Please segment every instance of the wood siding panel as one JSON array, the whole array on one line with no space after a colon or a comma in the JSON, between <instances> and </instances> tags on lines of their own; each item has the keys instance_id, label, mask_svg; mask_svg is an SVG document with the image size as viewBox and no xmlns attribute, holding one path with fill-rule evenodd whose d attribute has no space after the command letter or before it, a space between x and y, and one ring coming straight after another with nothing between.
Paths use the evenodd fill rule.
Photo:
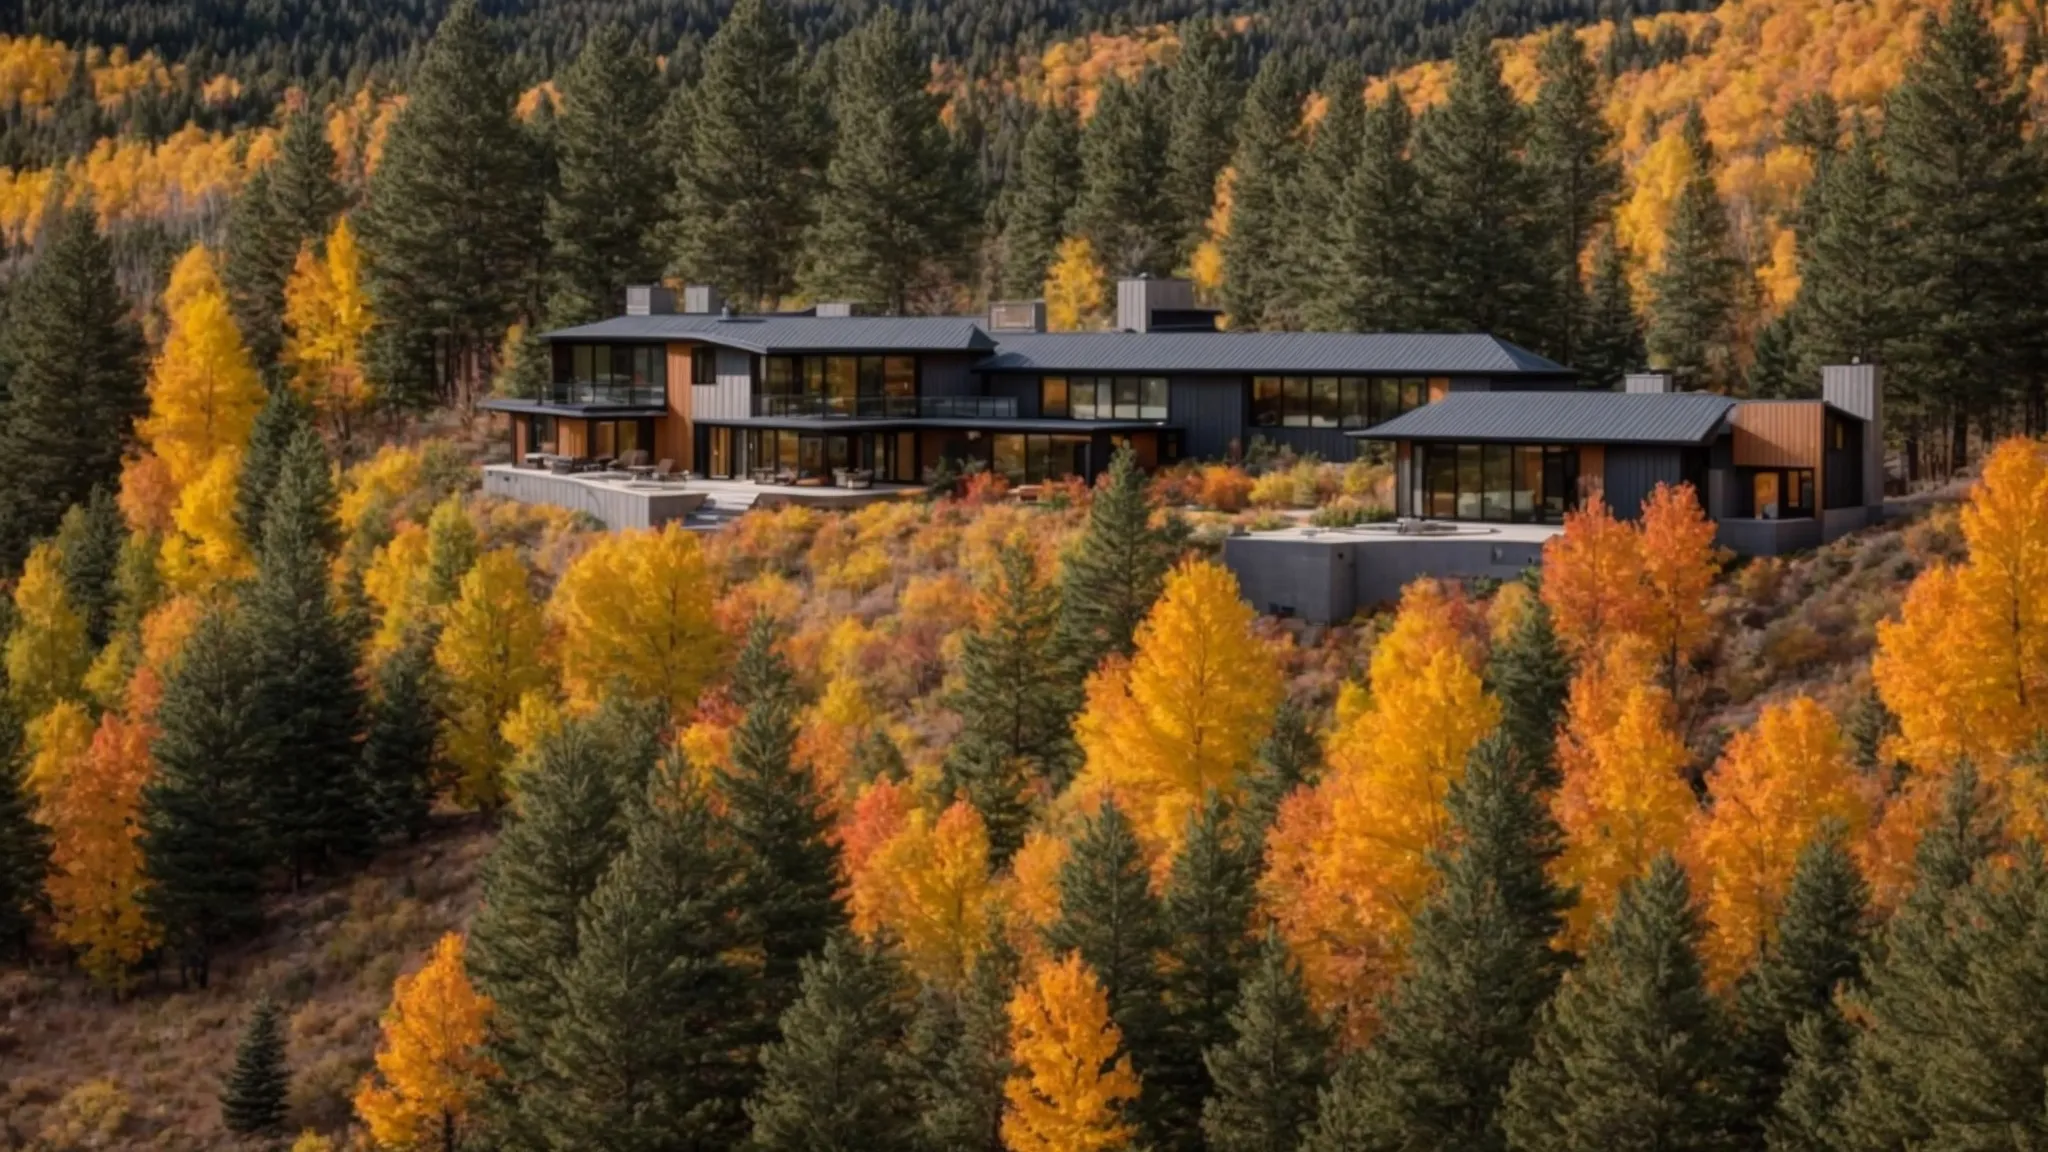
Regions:
<instances>
[{"instance_id":1,"label":"wood siding panel","mask_svg":"<svg viewBox=\"0 0 2048 1152\"><path fill-rule=\"evenodd\" d=\"M679 342L667 345L668 417L656 421L655 436L655 460L672 459L681 470L692 470L695 466L694 458L693 389L690 383L693 345Z\"/></svg>"},{"instance_id":2,"label":"wood siding panel","mask_svg":"<svg viewBox=\"0 0 2048 1152\"><path fill-rule=\"evenodd\" d=\"M512 457L515 462L523 462L531 448L527 441L530 424L529 418L523 414L506 412L505 417L510 423L512 434Z\"/></svg>"},{"instance_id":3,"label":"wood siding panel","mask_svg":"<svg viewBox=\"0 0 2048 1152\"><path fill-rule=\"evenodd\" d=\"M583 419L559 418L557 422L557 453L572 457L581 457L588 454L589 442L589 422Z\"/></svg>"},{"instance_id":4,"label":"wood siding panel","mask_svg":"<svg viewBox=\"0 0 2048 1152\"><path fill-rule=\"evenodd\" d=\"M1824 406L1819 402L1740 403L1732 410L1733 442L1733 463L1738 467L1788 468L1818 468L1821 462Z\"/></svg>"},{"instance_id":5,"label":"wood siding panel","mask_svg":"<svg viewBox=\"0 0 2048 1152\"><path fill-rule=\"evenodd\" d=\"M1605 447L1601 445L1585 445L1580 448L1579 479L1578 477L1580 503L1589 503L1594 497L1604 498L1605 462Z\"/></svg>"}]
</instances>

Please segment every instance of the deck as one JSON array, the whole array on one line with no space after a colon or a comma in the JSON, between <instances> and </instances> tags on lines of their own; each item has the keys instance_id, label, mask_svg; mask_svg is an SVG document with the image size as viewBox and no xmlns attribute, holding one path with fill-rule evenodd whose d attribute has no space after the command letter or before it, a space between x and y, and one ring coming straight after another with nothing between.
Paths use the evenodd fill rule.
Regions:
<instances>
[{"instance_id":1,"label":"deck","mask_svg":"<svg viewBox=\"0 0 2048 1152\"><path fill-rule=\"evenodd\" d=\"M905 498L923 491L918 485L878 483L864 490L796 485L762 485L739 480L640 480L610 472L564 475L505 463L484 466L484 492L523 503L549 505L585 512L614 530L655 527L678 521L692 527L714 525L752 508L797 505L827 509L850 509L881 501Z\"/></svg>"}]
</instances>

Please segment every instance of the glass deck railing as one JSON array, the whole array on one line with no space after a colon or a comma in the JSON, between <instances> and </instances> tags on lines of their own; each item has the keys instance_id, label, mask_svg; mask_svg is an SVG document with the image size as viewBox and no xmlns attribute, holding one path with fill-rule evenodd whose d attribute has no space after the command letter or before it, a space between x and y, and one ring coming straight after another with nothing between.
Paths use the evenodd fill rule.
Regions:
<instances>
[{"instance_id":1,"label":"glass deck railing","mask_svg":"<svg viewBox=\"0 0 2048 1152\"><path fill-rule=\"evenodd\" d=\"M550 404L634 407L666 407L666 388L659 384L624 381L596 380L584 381L552 382L542 385L539 401Z\"/></svg>"},{"instance_id":2,"label":"glass deck railing","mask_svg":"<svg viewBox=\"0 0 2048 1152\"><path fill-rule=\"evenodd\" d=\"M961 396L903 397L880 396L844 397L816 395L754 395L751 414L758 417L787 417L873 419L921 418L936 419L1015 419L1019 415L1015 397Z\"/></svg>"}]
</instances>

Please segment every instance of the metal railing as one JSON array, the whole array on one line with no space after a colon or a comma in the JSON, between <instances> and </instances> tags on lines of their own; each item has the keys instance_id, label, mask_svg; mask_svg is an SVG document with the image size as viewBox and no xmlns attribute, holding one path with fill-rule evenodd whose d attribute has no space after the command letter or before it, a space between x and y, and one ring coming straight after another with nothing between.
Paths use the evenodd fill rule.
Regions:
<instances>
[{"instance_id":1,"label":"metal railing","mask_svg":"<svg viewBox=\"0 0 2048 1152\"><path fill-rule=\"evenodd\" d=\"M542 385L537 400L552 404L633 407L666 407L666 389L663 385L625 381L594 380L584 381L550 382Z\"/></svg>"},{"instance_id":2,"label":"metal railing","mask_svg":"<svg viewBox=\"0 0 2048 1152\"><path fill-rule=\"evenodd\" d=\"M876 419L928 418L933 419L1015 419L1019 415L1015 397L962 396L904 397L880 396L840 397L817 395L757 395L752 398L752 415L759 417L782 417Z\"/></svg>"}]
</instances>

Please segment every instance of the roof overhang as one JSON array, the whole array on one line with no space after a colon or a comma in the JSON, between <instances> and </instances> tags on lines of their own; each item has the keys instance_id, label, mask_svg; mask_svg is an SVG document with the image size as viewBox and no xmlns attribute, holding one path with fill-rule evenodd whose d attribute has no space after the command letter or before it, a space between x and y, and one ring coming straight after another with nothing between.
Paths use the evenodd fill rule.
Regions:
<instances>
[{"instance_id":1,"label":"roof overhang","mask_svg":"<svg viewBox=\"0 0 2048 1152\"><path fill-rule=\"evenodd\" d=\"M480 401L478 406L487 410L526 414L563 416L577 418L628 417L655 417L669 415L669 410L665 406L588 404L561 404L514 398L493 397Z\"/></svg>"}]
</instances>

